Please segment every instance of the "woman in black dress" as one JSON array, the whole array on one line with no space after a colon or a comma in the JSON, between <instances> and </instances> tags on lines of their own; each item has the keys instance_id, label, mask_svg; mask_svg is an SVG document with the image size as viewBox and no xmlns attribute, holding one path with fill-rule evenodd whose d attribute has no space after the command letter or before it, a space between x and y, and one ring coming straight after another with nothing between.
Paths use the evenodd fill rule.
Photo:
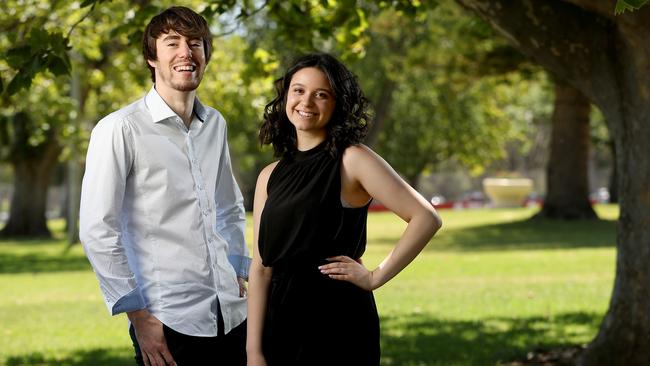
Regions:
<instances>
[{"instance_id":1,"label":"woman in black dress","mask_svg":"<svg viewBox=\"0 0 650 366\"><path fill-rule=\"evenodd\" d=\"M367 101L353 74L334 57L326 54L311 54L298 59L276 83L277 97L266 106L260 137L262 144L271 144L280 160L264 168L258 177L254 205L254 255L250 271L247 350L249 366L307 366L330 365L379 366L379 321L372 292L392 278L412 261L441 226L440 218L429 203L402 180L388 164L361 142L367 130ZM367 211L371 198L376 198L408 223L407 228L388 256L372 272L363 266L361 257L365 249Z\"/></svg>"}]
</instances>

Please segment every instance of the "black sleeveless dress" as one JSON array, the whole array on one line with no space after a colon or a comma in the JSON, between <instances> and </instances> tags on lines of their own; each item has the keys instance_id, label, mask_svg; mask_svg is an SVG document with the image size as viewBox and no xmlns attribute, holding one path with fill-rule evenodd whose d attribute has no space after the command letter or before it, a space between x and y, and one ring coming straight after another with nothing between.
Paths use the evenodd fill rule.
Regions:
<instances>
[{"instance_id":1,"label":"black sleeveless dress","mask_svg":"<svg viewBox=\"0 0 650 366\"><path fill-rule=\"evenodd\" d=\"M344 208L341 203L341 158L332 158L323 143L308 151L297 151L282 158L269 177L267 188L268 196L261 216L259 239L259 248L263 264L274 268L269 292L263 338L263 350L269 366L310 366L327 365L374 366L379 365L380 352L379 339L379 322L373 294L345 281L334 280L320 273L318 266L327 262L325 258L344 254L354 259L359 259L365 250L366 240L366 224L368 205L360 208Z\"/></svg>"}]
</instances>

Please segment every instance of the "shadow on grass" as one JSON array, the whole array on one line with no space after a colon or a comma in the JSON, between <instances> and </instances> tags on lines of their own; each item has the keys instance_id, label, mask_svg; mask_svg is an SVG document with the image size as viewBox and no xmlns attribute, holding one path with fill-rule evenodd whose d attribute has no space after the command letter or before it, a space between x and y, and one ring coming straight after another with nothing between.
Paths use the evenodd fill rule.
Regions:
<instances>
[{"instance_id":1,"label":"shadow on grass","mask_svg":"<svg viewBox=\"0 0 650 366\"><path fill-rule=\"evenodd\" d=\"M66 245L63 241L51 239L52 240L22 240L0 241L0 274L33 273L56 272L68 271L91 270L90 264L81 250L68 250Z\"/></svg>"},{"instance_id":2,"label":"shadow on grass","mask_svg":"<svg viewBox=\"0 0 650 366\"><path fill-rule=\"evenodd\" d=\"M109 349L95 349L89 350L79 351L66 355L62 358L57 357L45 356L43 354L37 353L25 356L17 356L9 357L6 361L6 366L25 366L29 365L48 366L128 366L136 365L133 357L123 350Z\"/></svg>"},{"instance_id":3,"label":"shadow on grass","mask_svg":"<svg viewBox=\"0 0 650 366\"><path fill-rule=\"evenodd\" d=\"M442 230L431 242L426 250L482 251L502 250L591 248L602 247L614 247L616 243L616 221L610 220L576 221L562 221L543 219L526 220L500 224L495 224L450 230ZM393 245L399 237L389 237L372 240L376 243Z\"/></svg>"},{"instance_id":4,"label":"shadow on grass","mask_svg":"<svg viewBox=\"0 0 650 366\"><path fill-rule=\"evenodd\" d=\"M480 366L495 365L518 358L525 358L526 353L534 349L553 349L565 346L574 339L589 339L595 334L602 319L602 315L589 313L566 313L553 318L537 317L516 319L500 318L489 318L480 322L439 320L419 314L411 315L406 319L399 319L382 317L382 365L388 366L473 365Z\"/></svg>"},{"instance_id":5,"label":"shadow on grass","mask_svg":"<svg viewBox=\"0 0 650 366\"><path fill-rule=\"evenodd\" d=\"M82 256L63 254L54 255L30 253L24 254L0 253L0 274L33 273L58 272L68 271L91 270L90 265L86 258Z\"/></svg>"}]
</instances>

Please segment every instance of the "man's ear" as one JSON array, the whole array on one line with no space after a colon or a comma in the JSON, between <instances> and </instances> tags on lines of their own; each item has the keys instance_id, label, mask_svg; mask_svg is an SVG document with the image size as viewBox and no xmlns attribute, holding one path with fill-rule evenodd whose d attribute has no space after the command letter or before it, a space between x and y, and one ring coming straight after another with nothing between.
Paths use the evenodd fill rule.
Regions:
<instances>
[{"instance_id":1,"label":"man's ear","mask_svg":"<svg viewBox=\"0 0 650 366\"><path fill-rule=\"evenodd\" d=\"M147 62L150 66L154 68L156 67L155 62L157 61L153 60L147 60Z\"/></svg>"}]
</instances>

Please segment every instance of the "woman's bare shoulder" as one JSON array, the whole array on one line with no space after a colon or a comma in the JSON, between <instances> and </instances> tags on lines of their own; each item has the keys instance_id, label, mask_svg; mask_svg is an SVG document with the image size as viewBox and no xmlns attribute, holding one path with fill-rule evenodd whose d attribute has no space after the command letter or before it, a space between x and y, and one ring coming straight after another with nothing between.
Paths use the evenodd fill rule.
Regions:
<instances>
[{"instance_id":1,"label":"woman's bare shoulder","mask_svg":"<svg viewBox=\"0 0 650 366\"><path fill-rule=\"evenodd\" d=\"M268 181L269 178L271 174L279 162L280 161L276 161L272 163L271 163L265 167L261 170L258 176L258 181Z\"/></svg>"},{"instance_id":2,"label":"woman's bare shoulder","mask_svg":"<svg viewBox=\"0 0 650 366\"><path fill-rule=\"evenodd\" d=\"M343 154L343 161L347 160L349 162L353 162L360 159L367 159L377 157L377 155L372 149L367 146L363 144L355 144L346 148Z\"/></svg>"}]
</instances>

